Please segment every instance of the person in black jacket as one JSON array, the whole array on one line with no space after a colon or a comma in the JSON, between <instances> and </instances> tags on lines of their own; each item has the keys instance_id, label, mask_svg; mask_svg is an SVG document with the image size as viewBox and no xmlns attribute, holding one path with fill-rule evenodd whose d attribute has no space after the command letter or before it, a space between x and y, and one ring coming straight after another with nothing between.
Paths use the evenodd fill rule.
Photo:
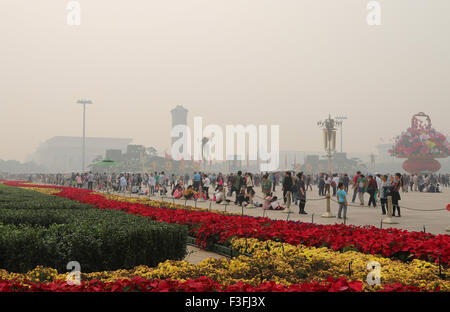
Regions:
<instances>
[{"instance_id":1,"label":"person in black jacket","mask_svg":"<svg viewBox=\"0 0 450 312\"><path fill-rule=\"evenodd\" d=\"M302 214L307 214L304 209L305 209L306 201L306 188L303 176L303 172L301 172L297 174L298 180L298 188L299 208L299 213Z\"/></svg>"},{"instance_id":2,"label":"person in black jacket","mask_svg":"<svg viewBox=\"0 0 450 312\"><path fill-rule=\"evenodd\" d=\"M290 172L286 172L285 175L283 182L283 196L284 202L289 212L290 210L290 204L292 200L292 189L293 183L292 179L291 174Z\"/></svg>"},{"instance_id":3,"label":"person in black jacket","mask_svg":"<svg viewBox=\"0 0 450 312\"><path fill-rule=\"evenodd\" d=\"M245 186L245 182L243 177L242 176L242 171L238 171L237 176L235 176L232 187L232 191L236 192L235 204L237 205L238 203L238 199L240 191L243 186Z\"/></svg>"},{"instance_id":4,"label":"person in black jacket","mask_svg":"<svg viewBox=\"0 0 450 312\"><path fill-rule=\"evenodd\" d=\"M393 181L391 184L391 192L392 198L393 214L391 215L395 216L395 212L397 209L398 213L398 217L401 217L399 204L398 201L401 200L400 194L401 184L401 175L400 173L396 173Z\"/></svg>"}]
</instances>

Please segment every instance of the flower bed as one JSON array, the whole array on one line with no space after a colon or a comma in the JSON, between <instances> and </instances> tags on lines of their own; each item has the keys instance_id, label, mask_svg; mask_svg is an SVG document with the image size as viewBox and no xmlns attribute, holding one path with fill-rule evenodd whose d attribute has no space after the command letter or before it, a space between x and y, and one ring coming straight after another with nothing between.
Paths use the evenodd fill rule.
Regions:
<instances>
[{"instance_id":1,"label":"flower bed","mask_svg":"<svg viewBox=\"0 0 450 312\"><path fill-rule=\"evenodd\" d=\"M437 276L438 269L435 265L418 260L408 264L370 255L366 255L356 252L337 253L325 248L320 248L297 246L270 241L262 242L255 239L233 239L232 246L242 252L252 252L251 256L241 256L230 259L207 259L196 265L183 261L166 261L153 268L145 266L139 266L129 270L123 270L86 273L81 273L81 279L88 285L92 282L110 283L141 278L147 281L153 280L170 280L182 283L192 280L201 280L207 278L223 288L247 285L253 290L269 283L275 283L286 290L293 285L309 285L329 282L329 276L348 276L343 280L359 291L382 291L391 289L395 285L407 285L400 288L427 291L450 291L450 282ZM0 270L0 279L7 280L14 280L22 285L27 285L41 283L50 284L66 278L65 274L58 274L57 270L48 268L39 267L25 274L10 273L4 270ZM372 261L378 261L381 265L381 284L372 286L364 283L369 272L365 266ZM348 273L348 261L352 261L351 274Z\"/></svg>"},{"instance_id":2,"label":"flower bed","mask_svg":"<svg viewBox=\"0 0 450 312\"><path fill-rule=\"evenodd\" d=\"M208 211L214 213L218 213L228 215L237 215L239 214L227 212L204 208L194 207L187 205L169 203L165 201L152 200L146 197L130 197L115 195L111 194L97 193L109 200L114 200L119 202L136 203L141 204L152 207L157 208L179 209L193 211L206 212Z\"/></svg>"},{"instance_id":3,"label":"flower bed","mask_svg":"<svg viewBox=\"0 0 450 312\"><path fill-rule=\"evenodd\" d=\"M39 265L44 265L61 269L65 269L68 262L75 260L83 264L83 270L87 272L125 268L131 268L140 264L155 265L167 259L183 259L185 255L187 234L186 227L174 224L154 222L142 216L129 214L119 211L103 211L88 205L69 200L22 189L0 186L1 197L0 210L0 267L9 270L20 272L25 272Z\"/></svg>"},{"instance_id":4,"label":"flower bed","mask_svg":"<svg viewBox=\"0 0 450 312\"><path fill-rule=\"evenodd\" d=\"M349 282L344 278L334 279L331 278L325 282L313 282L309 283L295 284L288 286L280 285L273 282L264 283L256 287L243 283L238 283L233 285L227 286L222 285L206 277L182 282L169 280L148 280L138 277L131 280L119 280L115 282L104 283L99 281L81 282L81 285L68 285L64 280L60 280L50 283L31 283L24 285L15 281L5 280L0 280L0 292L42 292L46 291L57 292L134 292L138 291L143 292L178 292L182 291L187 292L361 292L361 283ZM385 288L383 291L421 291L415 287L408 287L396 284Z\"/></svg>"},{"instance_id":5,"label":"flower bed","mask_svg":"<svg viewBox=\"0 0 450 312\"><path fill-rule=\"evenodd\" d=\"M188 225L190 234L197 237L197 244L202 247L207 247L212 243L229 244L232 237L246 237L278 241L296 245L300 244L317 247L327 247L335 251L342 251L351 249L368 254L374 254L401 260L421 259L427 261L436 262L440 261L443 265L447 265L450 257L450 235L436 235L420 232L410 232L398 229L379 229L372 226L348 226L340 224L330 225L321 225L248 216L230 216L207 212L158 208L135 203L119 202L107 199L101 195L87 190L65 187L56 195L62 197L93 205L101 209L114 209L149 217L155 221ZM6 182L7 185L32 187L18 182Z\"/></svg>"},{"instance_id":6,"label":"flower bed","mask_svg":"<svg viewBox=\"0 0 450 312\"><path fill-rule=\"evenodd\" d=\"M381 230L369 227L323 226L294 222L276 221L265 218L258 218L238 216L226 216L209 212L191 211L184 209L163 208L151 207L137 202L116 201L86 190L64 188L55 195L102 208L120 210L149 217L160 222L187 224L192 235L197 235L197 243L203 246L217 242L226 244L244 254L232 259L207 259L197 265L181 261L170 260L160 263L154 268L139 266L132 269L86 273L82 273L82 284L78 286L71 286L66 283L64 274L60 274L54 269L39 267L25 274L11 273L0 269L0 291L263 291L437 291L450 291L450 282L438 276L439 269L437 265L417 259L407 263L369 254L353 251L363 247L364 242L372 243L369 239L369 230L374 229L378 231L377 235L403 234L403 242L417 243L421 240L435 240L442 237L423 233L391 230ZM370 286L364 283L368 273L366 266L369 261L378 261L381 266L381 286ZM326 243L339 238L339 231L352 239L340 241L352 244L344 244L342 248L336 248ZM330 248L305 247L303 241L311 242L314 234L320 236L315 245L319 247L323 245ZM49 194L53 194L52 187L40 187L35 190ZM440 252L448 250L448 243L441 246ZM25 186L20 183L9 183L10 185ZM448 270L444 267L442 274L448 274ZM303 230L303 235L297 235L299 230ZM351 261L351 272L347 271ZM325 239L325 234L333 237ZM281 243L273 240L286 241ZM424 253L429 257L431 253ZM392 258L397 256L391 253Z\"/></svg>"}]
</instances>

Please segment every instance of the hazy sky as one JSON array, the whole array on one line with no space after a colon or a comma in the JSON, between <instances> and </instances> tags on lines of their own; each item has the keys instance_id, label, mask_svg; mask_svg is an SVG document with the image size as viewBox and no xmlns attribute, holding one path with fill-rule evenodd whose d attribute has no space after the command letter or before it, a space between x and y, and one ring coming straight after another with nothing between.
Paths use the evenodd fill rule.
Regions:
<instances>
[{"instance_id":1,"label":"hazy sky","mask_svg":"<svg viewBox=\"0 0 450 312\"><path fill-rule=\"evenodd\" d=\"M189 109L189 123L196 116L202 116L205 124L280 124L281 150L321 150L321 133L315 123L331 114L349 116L344 125L344 149L349 152L373 152L381 137L393 137L408 127L411 115L421 111L430 114L436 128L445 133L450 133L450 0L381 0L381 26L367 26L367 1L363 0L103 0L81 0L81 26L67 26L66 0L0 0L0 6L0 147L0 159L15 159L23 161L43 141L56 135L77 136L82 135L82 107L74 103L80 98L91 99L94 103L87 110L87 136L130 137L136 143L163 149L169 146L171 121L169 110L180 104Z\"/></svg>"}]
</instances>

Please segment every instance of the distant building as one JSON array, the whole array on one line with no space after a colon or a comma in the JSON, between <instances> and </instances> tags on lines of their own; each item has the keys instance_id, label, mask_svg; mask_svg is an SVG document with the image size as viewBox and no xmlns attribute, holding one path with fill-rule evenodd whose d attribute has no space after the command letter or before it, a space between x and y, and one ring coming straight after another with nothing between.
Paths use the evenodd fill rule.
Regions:
<instances>
[{"instance_id":1,"label":"distant building","mask_svg":"<svg viewBox=\"0 0 450 312\"><path fill-rule=\"evenodd\" d=\"M178 105L173 109L171 110L172 118L172 128L178 125L188 126L187 125L187 118L188 110L183 107L184 106ZM172 137L171 146L172 147L175 141L177 141L182 137L180 136L178 137ZM185 141L183 145L183 146L187 146L187 138L183 138ZM180 153L184 153L183 149L180 149Z\"/></svg>"},{"instance_id":2,"label":"distant building","mask_svg":"<svg viewBox=\"0 0 450 312\"><path fill-rule=\"evenodd\" d=\"M349 173L354 171L358 169L364 169L365 166L354 159L347 159L347 153L341 153L337 152L332 159L331 166L332 164L332 173L342 173L344 172ZM328 172L328 159L325 157L320 158L319 155L306 155L303 168L307 173L311 173Z\"/></svg>"},{"instance_id":3,"label":"distant building","mask_svg":"<svg viewBox=\"0 0 450 312\"><path fill-rule=\"evenodd\" d=\"M125 156L125 160L130 161L142 160L140 159L142 158L145 152L145 147L142 145L128 145L127 148L127 152Z\"/></svg>"},{"instance_id":4,"label":"distant building","mask_svg":"<svg viewBox=\"0 0 450 312\"><path fill-rule=\"evenodd\" d=\"M105 153L105 159L110 160L112 160L116 162L120 162L123 161L123 154L121 149L107 149Z\"/></svg>"},{"instance_id":5,"label":"distant building","mask_svg":"<svg viewBox=\"0 0 450 312\"><path fill-rule=\"evenodd\" d=\"M64 172L81 171L82 161L82 157L81 153L82 149L82 137L57 136L49 139L40 145L36 151L32 156L32 160L39 164L47 167L50 172ZM133 140L129 138L110 138L86 137L86 165L88 165L99 155L105 155L106 150L120 150L125 152L128 144Z\"/></svg>"}]
</instances>

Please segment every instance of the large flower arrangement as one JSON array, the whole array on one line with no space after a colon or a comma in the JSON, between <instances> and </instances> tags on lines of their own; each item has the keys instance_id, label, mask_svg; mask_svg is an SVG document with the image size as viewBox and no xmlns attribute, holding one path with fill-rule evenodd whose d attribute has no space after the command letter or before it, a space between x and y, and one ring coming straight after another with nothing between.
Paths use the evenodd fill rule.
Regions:
<instances>
[{"instance_id":1,"label":"large flower arrangement","mask_svg":"<svg viewBox=\"0 0 450 312\"><path fill-rule=\"evenodd\" d=\"M445 135L439 132L432 127L430 117L422 113L420 113L413 116L411 127L404 131L396 139L393 149L390 151L391 155L398 157L424 156L439 157L447 157L450 153L450 145ZM426 117L428 122L429 123L425 123L416 117Z\"/></svg>"}]
</instances>

